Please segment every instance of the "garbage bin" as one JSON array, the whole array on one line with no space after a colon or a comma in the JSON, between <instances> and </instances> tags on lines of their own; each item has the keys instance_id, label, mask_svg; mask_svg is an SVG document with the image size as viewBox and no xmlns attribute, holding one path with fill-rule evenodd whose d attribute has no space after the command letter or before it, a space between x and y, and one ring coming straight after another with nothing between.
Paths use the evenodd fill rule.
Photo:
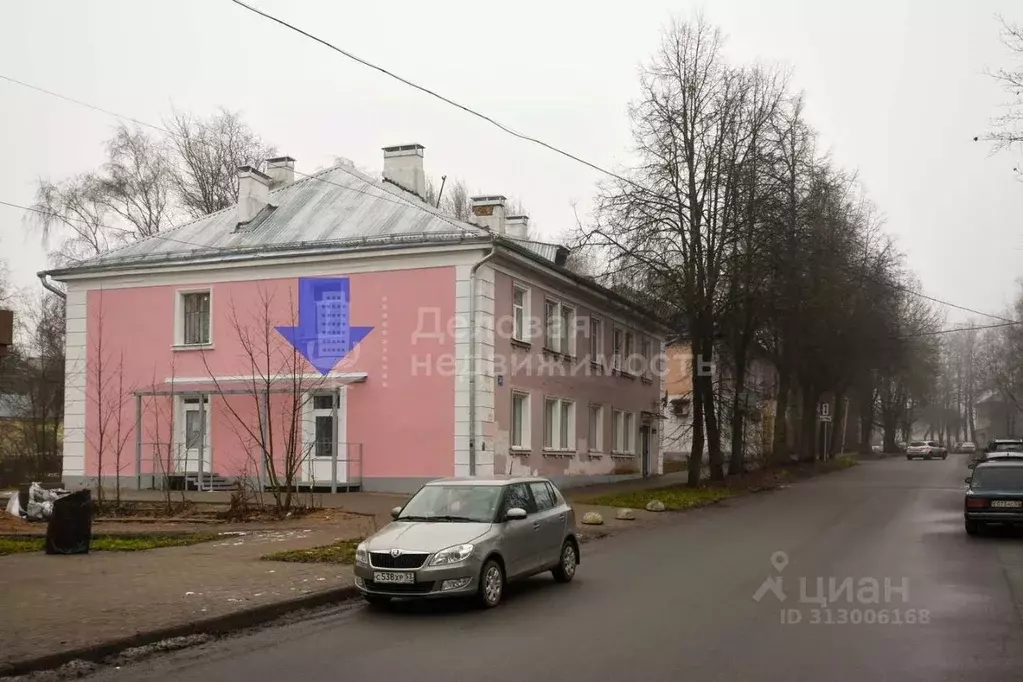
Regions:
<instances>
[{"instance_id":1,"label":"garbage bin","mask_svg":"<svg viewBox=\"0 0 1023 682\"><path fill-rule=\"evenodd\" d=\"M91 490L81 490L62 497L53 502L53 510L48 522L45 546L45 553L50 554L87 554L90 549L92 518Z\"/></svg>"}]
</instances>

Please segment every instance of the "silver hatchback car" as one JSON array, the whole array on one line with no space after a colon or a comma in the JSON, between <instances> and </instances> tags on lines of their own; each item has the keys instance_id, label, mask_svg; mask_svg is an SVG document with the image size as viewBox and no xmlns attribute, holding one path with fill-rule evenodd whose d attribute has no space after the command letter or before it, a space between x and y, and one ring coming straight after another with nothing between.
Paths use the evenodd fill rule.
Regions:
<instances>
[{"instance_id":1,"label":"silver hatchback car","mask_svg":"<svg viewBox=\"0 0 1023 682\"><path fill-rule=\"evenodd\" d=\"M484 479L474 478L441 479L424 485L403 507L392 509L393 521L358 545L356 552L355 574L357 587L370 604L383 604L395 598L475 597L481 607L494 607L501 601L506 583L550 570L558 582L571 582L580 561L574 512L558 489L547 479L530 477Z\"/></svg>"}]
</instances>

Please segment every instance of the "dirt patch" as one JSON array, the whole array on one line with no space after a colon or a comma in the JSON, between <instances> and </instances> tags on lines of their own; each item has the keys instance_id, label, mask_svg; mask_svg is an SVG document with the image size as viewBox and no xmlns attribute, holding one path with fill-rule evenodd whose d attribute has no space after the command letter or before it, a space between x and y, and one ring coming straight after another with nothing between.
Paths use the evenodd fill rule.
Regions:
<instances>
[{"instance_id":1,"label":"dirt patch","mask_svg":"<svg viewBox=\"0 0 1023 682\"><path fill-rule=\"evenodd\" d=\"M0 511L0 533L15 533L38 532L45 532L46 524L40 523L30 523L24 520L10 515L5 512Z\"/></svg>"},{"instance_id":2,"label":"dirt patch","mask_svg":"<svg viewBox=\"0 0 1023 682\"><path fill-rule=\"evenodd\" d=\"M336 542L325 546L320 546L307 549L289 550L261 556L263 561L277 561L307 563L323 563L352 564L355 560L355 551L362 539L358 538Z\"/></svg>"}]
</instances>

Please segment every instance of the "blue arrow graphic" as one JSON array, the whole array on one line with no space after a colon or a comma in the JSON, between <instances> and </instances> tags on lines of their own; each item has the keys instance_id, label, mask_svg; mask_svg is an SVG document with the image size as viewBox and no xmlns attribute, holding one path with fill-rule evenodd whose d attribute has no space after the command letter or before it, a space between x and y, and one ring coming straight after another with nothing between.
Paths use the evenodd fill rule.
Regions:
<instances>
[{"instance_id":1,"label":"blue arrow graphic","mask_svg":"<svg viewBox=\"0 0 1023 682\"><path fill-rule=\"evenodd\" d=\"M372 326L351 326L350 321L350 306L351 302L349 278L299 278L299 310L297 326L277 326L276 330L323 375L328 374L338 362L350 353L352 349L372 331Z\"/></svg>"}]
</instances>

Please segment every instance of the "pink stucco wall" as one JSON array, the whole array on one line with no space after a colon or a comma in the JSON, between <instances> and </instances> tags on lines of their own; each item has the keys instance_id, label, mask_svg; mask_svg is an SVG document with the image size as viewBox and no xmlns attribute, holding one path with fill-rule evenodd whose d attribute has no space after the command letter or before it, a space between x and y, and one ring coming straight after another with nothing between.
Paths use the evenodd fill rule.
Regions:
<instances>
[{"instance_id":1,"label":"pink stucco wall","mask_svg":"<svg viewBox=\"0 0 1023 682\"><path fill-rule=\"evenodd\" d=\"M135 402L133 396L135 389L167 388L166 379L251 375L254 368L239 338L246 333L258 343L267 330L275 353L290 348L273 326L294 324L297 316L297 278L212 283L212 348L205 350L173 350L177 292L205 286L160 286L89 291L87 298L86 424L85 473L99 475L100 432L105 433L103 476L114 475L118 406L121 417L121 475L135 475ZM367 381L348 386L347 443L361 445L363 477L433 477L453 474L454 382L449 373L412 373L409 361L421 306L437 309L442 320L454 316L455 270L449 267L347 275L343 272L324 276L350 277L352 325L373 326L372 330L333 371L368 373ZM251 439L243 422L254 428L256 404L252 396L212 397L210 433L215 472L234 477L250 469ZM152 468L152 444L169 440L170 399L145 398L143 426L145 470ZM287 414L288 396L275 397L270 414ZM434 339L437 353L453 353L453 338ZM300 372L317 372L300 357ZM282 423L277 444L285 437L286 423Z\"/></svg>"},{"instance_id":2,"label":"pink stucco wall","mask_svg":"<svg viewBox=\"0 0 1023 682\"><path fill-rule=\"evenodd\" d=\"M528 283L499 270L495 275L495 364L508 372L495 389L495 473L534 473L551 476L572 475L605 475L641 473L639 434L642 412L660 412L660 376L654 372L646 379L599 371L591 366L589 359L589 317L594 315L603 320L603 349L610 358L614 322L605 316L605 307L576 288L566 289L564 284L540 280L532 272ZM545 300L547 296L574 305L576 320L576 358L560 359L544 352L542 327ZM544 399L548 396L575 401L575 447L573 453L551 453L544 450ZM512 415L512 391L530 394L530 452L512 454L509 443ZM612 413L615 409L634 412L636 420L636 457L613 456L610 447L612 436ZM533 331L528 348L512 340L513 285L517 281L528 287ZM588 441L590 404L603 406L603 453L591 453ZM651 431L649 446L651 472L656 468L659 422L653 417L648 424ZM634 325L625 325L640 338L650 338L656 353L661 343Z\"/></svg>"}]
</instances>

